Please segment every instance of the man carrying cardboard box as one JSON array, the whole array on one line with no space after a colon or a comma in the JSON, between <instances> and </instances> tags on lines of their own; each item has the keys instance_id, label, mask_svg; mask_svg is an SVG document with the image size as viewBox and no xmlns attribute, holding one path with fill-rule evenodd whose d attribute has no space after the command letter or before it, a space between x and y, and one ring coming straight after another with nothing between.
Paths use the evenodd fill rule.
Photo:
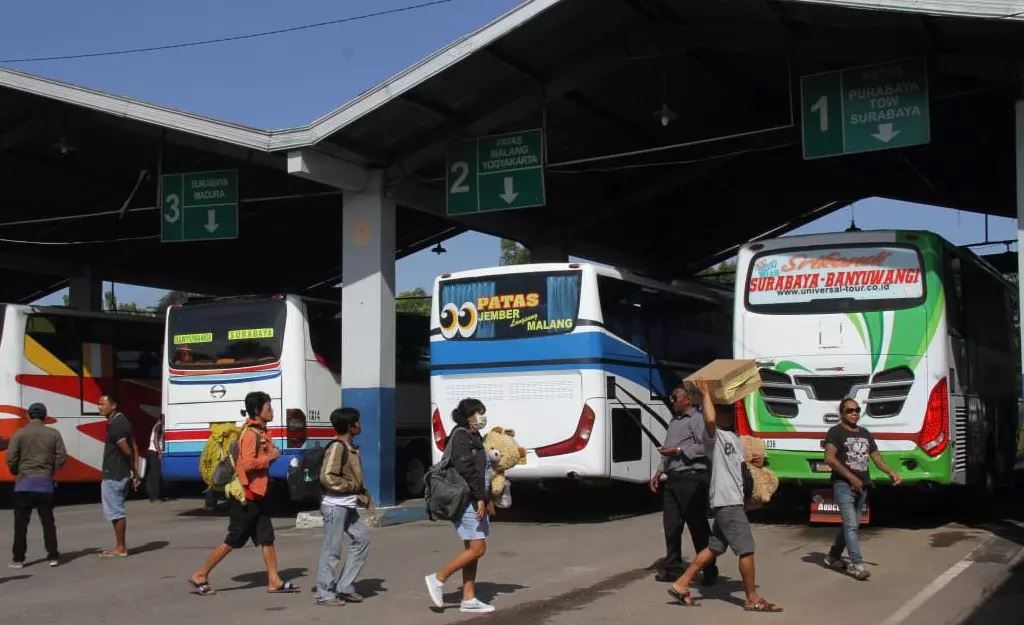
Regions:
<instances>
[{"instance_id":1,"label":"man carrying cardboard box","mask_svg":"<svg viewBox=\"0 0 1024 625\"><path fill-rule=\"evenodd\" d=\"M688 588L696 575L711 564L730 547L739 558L739 568L746 596L744 610L758 612L781 612L782 608L767 601L757 593L754 558L755 544L744 506L742 467L744 460L743 448L738 436L730 430L734 421L732 407L728 405L718 407L714 405L708 383L702 377L695 377L691 382L701 395L706 436L706 449L712 460L712 468L710 490L710 503L714 524L708 548L701 552L668 591L682 606L696 606Z\"/></svg>"}]
</instances>

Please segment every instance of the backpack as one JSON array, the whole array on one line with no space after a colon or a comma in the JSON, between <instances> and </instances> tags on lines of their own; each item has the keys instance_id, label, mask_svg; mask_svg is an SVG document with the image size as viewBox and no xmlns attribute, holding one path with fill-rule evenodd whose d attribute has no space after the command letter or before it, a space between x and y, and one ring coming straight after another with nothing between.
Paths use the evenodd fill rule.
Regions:
<instances>
[{"instance_id":1,"label":"backpack","mask_svg":"<svg viewBox=\"0 0 1024 625\"><path fill-rule=\"evenodd\" d=\"M289 492L292 499L296 501L319 501L325 491L320 480L321 471L325 455L330 446L341 441L334 439L325 446L314 447L303 452L296 466L289 466L287 476ZM348 447L343 444L342 467L348 461Z\"/></svg>"},{"instance_id":2,"label":"backpack","mask_svg":"<svg viewBox=\"0 0 1024 625\"><path fill-rule=\"evenodd\" d=\"M456 471L451 462L451 445L455 436L462 428L456 428L450 436L441 459L427 470L424 479L424 496L428 517L432 520L456 520L463 511L470 496L470 489L464 478Z\"/></svg>"},{"instance_id":3,"label":"backpack","mask_svg":"<svg viewBox=\"0 0 1024 625\"><path fill-rule=\"evenodd\" d=\"M236 468L238 453L239 443L245 430L252 430L257 437L257 443L256 450L258 454L263 442L262 438L256 430L250 427L245 427L237 439L233 440L230 444L228 453L220 460L213 470L211 478L212 486L224 488L237 477Z\"/></svg>"}]
</instances>

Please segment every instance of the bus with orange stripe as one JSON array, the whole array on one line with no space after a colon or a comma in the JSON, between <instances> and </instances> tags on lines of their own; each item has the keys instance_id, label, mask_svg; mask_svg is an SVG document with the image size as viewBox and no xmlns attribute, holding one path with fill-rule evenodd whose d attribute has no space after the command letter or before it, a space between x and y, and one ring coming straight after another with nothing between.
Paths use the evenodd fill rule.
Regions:
<instances>
[{"instance_id":1,"label":"bus with orange stripe","mask_svg":"<svg viewBox=\"0 0 1024 625\"><path fill-rule=\"evenodd\" d=\"M147 456L151 431L161 411L160 371L164 323L157 316L143 314L88 312L58 307L0 304L0 477L0 483L13 483L5 461L7 442L15 431L27 423L27 405L42 401L48 408L47 424L60 432L67 448L68 460L55 476L58 482L99 482L102 472L102 456L106 434L106 420L98 414L98 402L103 393L116 395L119 410L131 421L136 443L144 460Z\"/></svg>"}]
</instances>

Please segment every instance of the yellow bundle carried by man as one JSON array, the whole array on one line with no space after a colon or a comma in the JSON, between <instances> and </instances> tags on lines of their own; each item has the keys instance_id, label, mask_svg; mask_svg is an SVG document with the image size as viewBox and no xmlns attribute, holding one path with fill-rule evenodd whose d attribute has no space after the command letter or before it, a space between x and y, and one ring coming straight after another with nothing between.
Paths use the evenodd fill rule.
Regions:
<instances>
[{"instance_id":1,"label":"yellow bundle carried by man","mask_svg":"<svg viewBox=\"0 0 1024 625\"><path fill-rule=\"evenodd\" d=\"M205 484L210 488L222 490L212 484L212 475L219 462L229 454L231 444L239 438L242 429L233 423L215 423L210 425L210 436L199 458L201 476Z\"/></svg>"}]
</instances>

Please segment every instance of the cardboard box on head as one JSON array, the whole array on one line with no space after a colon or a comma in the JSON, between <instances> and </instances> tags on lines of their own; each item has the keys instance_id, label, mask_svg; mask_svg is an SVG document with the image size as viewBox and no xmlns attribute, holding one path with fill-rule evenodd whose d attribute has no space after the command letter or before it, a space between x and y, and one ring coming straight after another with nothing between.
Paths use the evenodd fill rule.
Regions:
<instances>
[{"instance_id":1,"label":"cardboard box on head","mask_svg":"<svg viewBox=\"0 0 1024 625\"><path fill-rule=\"evenodd\" d=\"M699 378L706 380L714 404L730 405L757 390L761 387L761 379L755 360L745 360L717 359L683 380L684 386L688 391L697 392L693 380Z\"/></svg>"}]
</instances>

